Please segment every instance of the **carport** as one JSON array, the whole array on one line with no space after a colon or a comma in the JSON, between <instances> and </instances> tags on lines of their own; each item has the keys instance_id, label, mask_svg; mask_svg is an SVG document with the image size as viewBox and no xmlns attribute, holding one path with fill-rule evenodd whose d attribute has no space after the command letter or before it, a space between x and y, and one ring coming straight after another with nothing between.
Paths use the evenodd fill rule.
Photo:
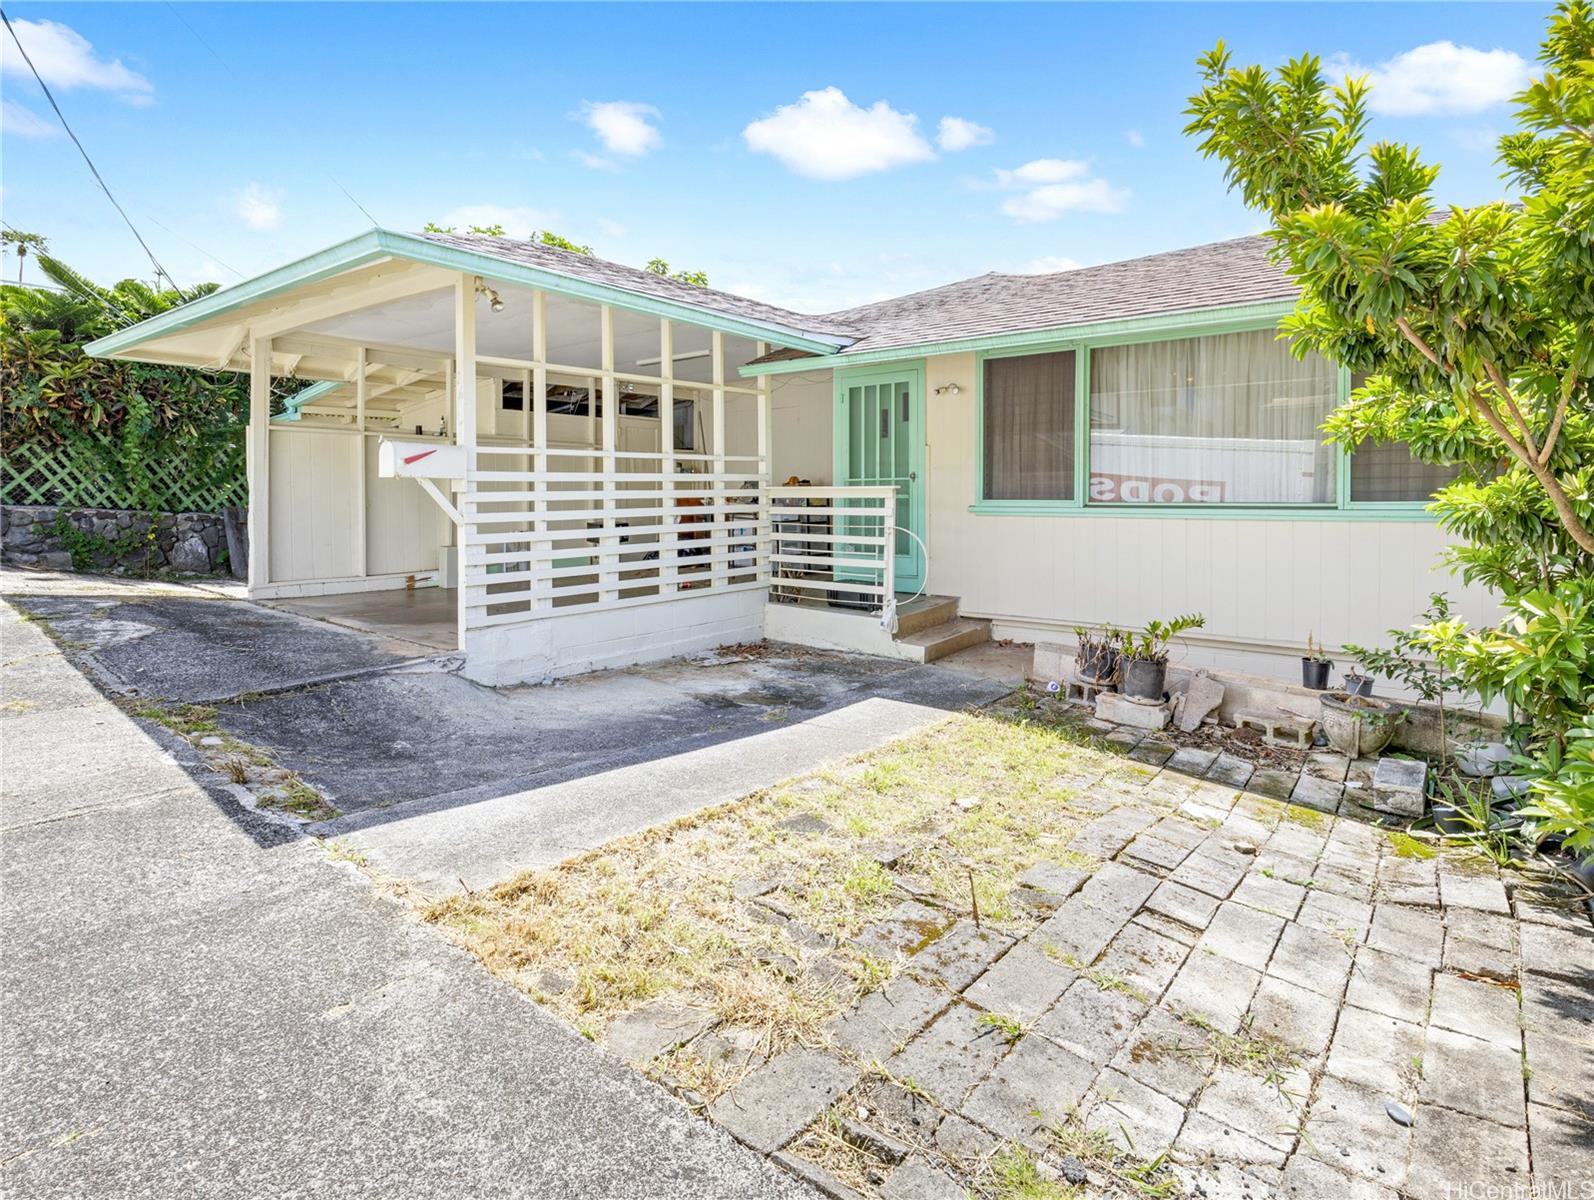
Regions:
<instances>
[{"instance_id":1,"label":"carport","mask_svg":"<svg viewBox=\"0 0 1594 1200\"><path fill-rule=\"evenodd\" d=\"M848 339L843 333L807 328L815 319L572 252L505 238L372 231L300 262L202 298L92 344L91 355L250 373L250 597L360 629L463 652L467 676L494 685L630 664L761 637L771 568L772 385L767 377L742 378L741 368L774 350L832 352ZM850 528L879 573L886 504L859 493ZM834 535L817 555L839 555Z\"/></svg>"}]
</instances>

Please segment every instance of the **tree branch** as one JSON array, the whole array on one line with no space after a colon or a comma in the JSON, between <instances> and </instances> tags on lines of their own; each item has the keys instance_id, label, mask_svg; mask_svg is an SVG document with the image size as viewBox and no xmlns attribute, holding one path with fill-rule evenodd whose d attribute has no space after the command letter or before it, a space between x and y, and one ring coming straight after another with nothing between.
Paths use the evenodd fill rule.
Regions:
<instances>
[{"instance_id":1,"label":"tree branch","mask_svg":"<svg viewBox=\"0 0 1594 1200\"><path fill-rule=\"evenodd\" d=\"M1518 406L1512 390L1506 383L1501 373L1493 362L1484 359L1483 366L1495 388L1505 401L1521 431L1521 439L1530 454L1535 461L1542 463L1544 459L1540 456L1539 448L1533 436L1531 427Z\"/></svg>"},{"instance_id":2,"label":"tree branch","mask_svg":"<svg viewBox=\"0 0 1594 1200\"><path fill-rule=\"evenodd\" d=\"M1567 496L1562 484L1555 474L1512 435L1490 400L1479 392L1471 391L1469 398L1475 409L1502 439L1515 457L1522 462L1545 490L1562 524L1571 538L1586 553L1594 557L1594 533L1582 521Z\"/></svg>"},{"instance_id":3,"label":"tree branch","mask_svg":"<svg viewBox=\"0 0 1594 1200\"><path fill-rule=\"evenodd\" d=\"M1565 418L1569 409L1569 401L1574 388L1563 391L1543 445L1540 450L1539 461L1547 464L1558 440Z\"/></svg>"},{"instance_id":4,"label":"tree branch","mask_svg":"<svg viewBox=\"0 0 1594 1200\"><path fill-rule=\"evenodd\" d=\"M1442 371L1448 371L1434 350L1413 329L1405 317L1397 317L1395 321L1396 326L1405 338L1435 366Z\"/></svg>"}]
</instances>

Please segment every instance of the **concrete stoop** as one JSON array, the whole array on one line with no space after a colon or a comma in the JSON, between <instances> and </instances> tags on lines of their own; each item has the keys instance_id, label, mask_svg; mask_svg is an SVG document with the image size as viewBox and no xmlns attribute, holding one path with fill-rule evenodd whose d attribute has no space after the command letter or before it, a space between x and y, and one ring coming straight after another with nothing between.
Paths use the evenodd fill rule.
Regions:
<instances>
[{"instance_id":1,"label":"concrete stoop","mask_svg":"<svg viewBox=\"0 0 1594 1200\"><path fill-rule=\"evenodd\" d=\"M988 641L990 637L991 622L987 620L955 617L904 636L899 628L896 644L902 657L915 661L927 663L936 661L963 649Z\"/></svg>"}]
</instances>

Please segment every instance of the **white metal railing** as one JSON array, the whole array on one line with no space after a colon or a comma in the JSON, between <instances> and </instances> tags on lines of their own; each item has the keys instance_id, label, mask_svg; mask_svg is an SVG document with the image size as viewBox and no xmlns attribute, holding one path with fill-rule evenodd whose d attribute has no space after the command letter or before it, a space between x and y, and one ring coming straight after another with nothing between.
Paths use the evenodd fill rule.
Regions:
<instances>
[{"instance_id":1,"label":"white metal railing","mask_svg":"<svg viewBox=\"0 0 1594 1200\"><path fill-rule=\"evenodd\" d=\"M466 628L518 623L585 608L614 608L658 601L681 593L767 585L769 566L766 461L760 456L643 452L604 449L481 445L460 503L461 579Z\"/></svg>"},{"instance_id":2,"label":"white metal railing","mask_svg":"<svg viewBox=\"0 0 1594 1200\"><path fill-rule=\"evenodd\" d=\"M878 613L895 593L896 488L891 486L770 487L768 508L771 549L769 556L771 599L779 602L818 601Z\"/></svg>"}]
</instances>

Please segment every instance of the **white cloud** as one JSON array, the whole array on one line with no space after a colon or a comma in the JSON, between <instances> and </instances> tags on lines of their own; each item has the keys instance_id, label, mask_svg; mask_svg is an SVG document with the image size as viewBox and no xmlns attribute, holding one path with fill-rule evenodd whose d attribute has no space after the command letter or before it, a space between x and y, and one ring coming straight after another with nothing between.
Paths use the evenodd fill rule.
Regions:
<instances>
[{"instance_id":1,"label":"white cloud","mask_svg":"<svg viewBox=\"0 0 1594 1200\"><path fill-rule=\"evenodd\" d=\"M91 43L69 26L54 21L18 19L11 22L17 36L39 74L47 85L65 90L84 88L111 91L134 105L153 102L153 85L143 76L125 66L120 59L108 60L97 56ZM0 73L24 76L32 74L9 35L0 40Z\"/></svg>"},{"instance_id":2,"label":"white cloud","mask_svg":"<svg viewBox=\"0 0 1594 1200\"><path fill-rule=\"evenodd\" d=\"M281 202L284 194L281 190L268 188L258 183L251 183L232 196L232 211L250 228L259 231L268 231L278 228L282 222Z\"/></svg>"},{"instance_id":3,"label":"white cloud","mask_svg":"<svg viewBox=\"0 0 1594 1200\"><path fill-rule=\"evenodd\" d=\"M918 116L893 110L883 99L866 110L856 105L838 88L833 86L804 93L796 103L778 107L774 113L746 125L742 136L751 151L771 154L797 174L823 180L844 180L914 162L934 160L934 151L917 130Z\"/></svg>"},{"instance_id":4,"label":"white cloud","mask_svg":"<svg viewBox=\"0 0 1594 1200\"><path fill-rule=\"evenodd\" d=\"M1145 144L1145 138L1141 131L1137 129L1131 129L1125 132L1126 141L1133 148L1142 148Z\"/></svg>"},{"instance_id":5,"label":"white cloud","mask_svg":"<svg viewBox=\"0 0 1594 1200\"><path fill-rule=\"evenodd\" d=\"M994 139L993 130L966 119L954 116L945 116L938 123L937 144L943 151L954 152L991 143Z\"/></svg>"},{"instance_id":6,"label":"white cloud","mask_svg":"<svg viewBox=\"0 0 1594 1200\"><path fill-rule=\"evenodd\" d=\"M609 153L625 156L640 156L656 148L660 141L659 131L652 121L660 117L659 110L650 105L628 101L585 102L578 117L594 132Z\"/></svg>"},{"instance_id":7,"label":"white cloud","mask_svg":"<svg viewBox=\"0 0 1594 1200\"><path fill-rule=\"evenodd\" d=\"M1059 273L1079 269L1083 264L1076 260L1065 256L1043 256L1031 260L1022 266L1017 273L1026 275Z\"/></svg>"},{"instance_id":8,"label":"white cloud","mask_svg":"<svg viewBox=\"0 0 1594 1200\"><path fill-rule=\"evenodd\" d=\"M507 237L528 238L533 231L547 227L551 222L552 215L527 206L507 206L490 203L477 203L454 208L447 213L440 224L464 232L472 226L485 227L502 226Z\"/></svg>"},{"instance_id":9,"label":"white cloud","mask_svg":"<svg viewBox=\"0 0 1594 1200\"><path fill-rule=\"evenodd\" d=\"M1036 159L1010 170L999 169L994 174L996 187L1015 192L1002 203L1002 212L1019 222L1032 223L1054 220L1071 211L1101 212L1106 213L1122 211L1128 197L1128 190L1114 187L1106 180L1093 176L1089 165L1081 160Z\"/></svg>"},{"instance_id":10,"label":"white cloud","mask_svg":"<svg viewBox=\"0 0 1594 1200\"><path fill-rule=\"evenodd\" d=\"M0 129L7 135L29 138L48 138L58 136L61 132L58 126L27 107L9 100L0 101Z\"/></svg>"},{"instance_id":11,"label":"white cloud","mask_svg":"<svg viewBox=\"0 0 1594 1200\"><path fill-rule=\"evenodd\" d=\"M1502 49L1485 51L1446 40L1421 45L1369 68L1340 53L1326 64L1330 73L1351 76L1367 75L1372 88L1367 103L1372 112L1398 116L1475 113L1504 102L1529 85L1529 64L1516 53Z\"/></svg>"}]
</instances>

